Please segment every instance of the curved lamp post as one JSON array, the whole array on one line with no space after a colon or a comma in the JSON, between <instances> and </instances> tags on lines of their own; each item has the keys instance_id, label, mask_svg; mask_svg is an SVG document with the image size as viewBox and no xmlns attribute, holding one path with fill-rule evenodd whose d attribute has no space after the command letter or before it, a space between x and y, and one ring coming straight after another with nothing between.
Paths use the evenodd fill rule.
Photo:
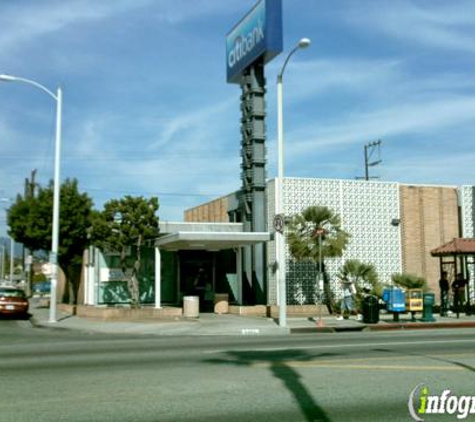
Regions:
<instances>
[{"instance_id":1,"label":"curved lamp post","mask_svg":"<svg viewBox=\"0 0 475 422\"><path fill-rule=\"evenodd\" d=\"M56 297L58 270L57 266L58 258L59 234L59 218L60 196L60 159L61 137L62 115L62 91L60 87L57 88L57 93L55 94L44 86L34 81L19 77L9 75L1 74L0 81L13 82L20 82L28 84L40 89L46 93L56 101L56 122L55 145L54 174L53 212L52 237L52 244L50 256L50 260L52 272L51 281L50 308L49 323L56 322Z\"/></svg>"},{"instance_id":2,"label":"curved lamp post","mask_svg":"<svg viewBox=\"0 0 475 422\"><path fill-rule=\"evenodd\" d=\"M293 54L299 49L308 47L311 43L310 39L306 38L302 38L287 56L280 72L277 77L277 101L278 111L277 115L278 153L278 175L276 183L276 204L275 211L277 215L284 213L283 194L284 162L284 141L283 118L283 74L288 63ZM284 227L281 231L276 233L276 252L277 256L276 277L278 285L279 309L279 326L286 327L287 323L286 306L287 306L286 289L285 235Z\"/></svg>"}]
</instances>

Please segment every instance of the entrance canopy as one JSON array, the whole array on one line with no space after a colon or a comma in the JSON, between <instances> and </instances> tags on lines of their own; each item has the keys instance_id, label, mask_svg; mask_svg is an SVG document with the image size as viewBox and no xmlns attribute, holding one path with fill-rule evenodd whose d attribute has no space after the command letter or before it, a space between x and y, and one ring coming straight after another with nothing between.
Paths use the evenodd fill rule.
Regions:
<instances>
[{"instance_id":1,"label":"entrance canopy","mask_svg":"<svg viewBox=\"0 0 475 422\"><path fill-rule=\"evenodd\" d=\"M178 231L156 239L155 244L159 249L172 251L183 250L201 250L216 251L226 249L231 249L244 246L254 245L260 243L266 242L270 240L270 233L266 232L216 232Z\"/></svg>"}]
</instances>

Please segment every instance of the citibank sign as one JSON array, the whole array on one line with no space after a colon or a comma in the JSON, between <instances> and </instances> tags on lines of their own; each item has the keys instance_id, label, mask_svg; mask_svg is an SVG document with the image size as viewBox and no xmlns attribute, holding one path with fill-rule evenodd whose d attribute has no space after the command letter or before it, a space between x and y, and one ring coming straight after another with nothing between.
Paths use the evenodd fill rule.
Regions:
<instances>
[{"instance_id":1,"label":"citibank sign","mask_svg":"<svg viewBox=\"0 0 475 422\"><path fill-rule=\"evenodd\" d=\"M226 40L227 83L239 83L242 71L262 56L265 64L282 51L282 0L260 0L254 7L227 35Z\"/></svg>"}]
</instances>

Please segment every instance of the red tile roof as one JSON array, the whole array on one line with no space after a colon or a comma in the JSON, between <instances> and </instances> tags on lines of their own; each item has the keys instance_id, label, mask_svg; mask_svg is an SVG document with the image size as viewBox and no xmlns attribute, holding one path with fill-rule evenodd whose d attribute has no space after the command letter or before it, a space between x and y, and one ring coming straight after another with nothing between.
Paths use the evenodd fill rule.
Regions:
<instances>
[{"instance_id":1,"label":"red tile roof","mask_svg":"<svg viewBox=\"0 0 475 422\"><path fill-rule=\"evenodd\" d=\"M432 250L431 253L432 256L442 256L465 255L475 255L475 238L454 238L453 240L438 247Z\"/></svg>"}]
</instances>

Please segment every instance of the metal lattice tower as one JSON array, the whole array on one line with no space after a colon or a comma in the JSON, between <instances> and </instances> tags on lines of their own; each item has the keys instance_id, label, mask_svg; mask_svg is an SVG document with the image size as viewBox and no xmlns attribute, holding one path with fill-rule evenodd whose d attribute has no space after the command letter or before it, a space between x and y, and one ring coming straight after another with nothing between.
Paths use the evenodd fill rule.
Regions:
<instances>
[{"instance_id":1,"label":"metal lattice tower","mask_svg":"<svg viewBox=\"0 0 475 422\"><path fill-rule=\"evenodd\" d=\"M242 186L240 194L240 203L241 215L245 231L266 232L266 202L265 198L266 178L266 149L265 145L266 133L265 116L266 118L265 103L266 83L264 75L264 65L263 61L258 61L244 71L241 81L241 115L241 154L242 158L241 171ZM265 245L259 244L252 247L244 248L244 268L247 281L252 290L256 303L266 303L265 285Z\"/></svg>"}]
</instances>

